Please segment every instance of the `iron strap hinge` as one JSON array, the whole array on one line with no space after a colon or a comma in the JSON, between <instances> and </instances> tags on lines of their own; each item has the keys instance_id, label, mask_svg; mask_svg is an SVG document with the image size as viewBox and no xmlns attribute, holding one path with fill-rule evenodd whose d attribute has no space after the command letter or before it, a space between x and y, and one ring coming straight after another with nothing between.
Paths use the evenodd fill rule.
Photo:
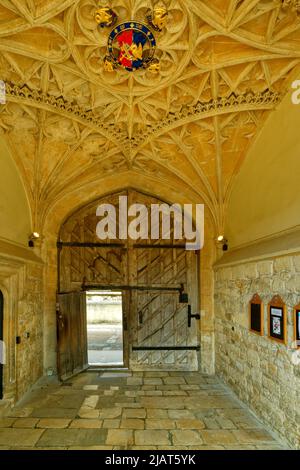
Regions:
<instances>
[{"instance_id":1,"label":"iron strap hinge","mask_svg":"<svg viewBox=\"0 0 300 470\"><path fill-rule=\"evenodd\" d=\"M191 320L193 319L200 320L201 318L200 314L199 313L193 314L192 315L192 310L191 305L188 305L188 326L190 329L191 325Z\"/></svg>"}]
</instances>

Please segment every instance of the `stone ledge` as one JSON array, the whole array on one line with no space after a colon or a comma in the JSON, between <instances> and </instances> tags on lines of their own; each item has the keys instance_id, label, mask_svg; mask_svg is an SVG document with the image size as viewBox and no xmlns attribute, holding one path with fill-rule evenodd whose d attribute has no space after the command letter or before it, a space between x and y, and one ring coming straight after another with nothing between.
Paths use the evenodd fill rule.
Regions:
<instances>
[{"instance_id":1,"label":"stone ledge","mask_svg":"<svg viewBox=\"0 0 300 470\"><path fill-rule=\"evenodd\" d=\"M13 243L3 239L0 239L0 260L2 257L17 260L23 262L29 262L34 263L43 264L43 261L35 253L24 246Z\"/></svg>"},{"instance_id":2,"label":"stone ledge","mask_svg":"<svg viewBox=\"0 0 300 470\"><path fill-rule=\"evenodd\" d=\"M300 253L300 229L298 225L296 228L264 239L259 240L253 243L234 249L223 255L221 259L215 263L214 268L216 270L225 267L262 260L270 259Z\"/></svg>"}]
</instances>

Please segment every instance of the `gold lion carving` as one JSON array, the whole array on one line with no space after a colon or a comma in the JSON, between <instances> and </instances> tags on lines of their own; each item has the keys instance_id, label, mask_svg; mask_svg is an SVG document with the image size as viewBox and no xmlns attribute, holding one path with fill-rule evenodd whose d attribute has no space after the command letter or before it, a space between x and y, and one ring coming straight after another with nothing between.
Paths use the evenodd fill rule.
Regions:
<instances>
[{"instance_id":1,"label":"gold lion carving","mask_svg":"<svg viewBox=\"0 0 300 470\"><path fill-rule=\"evenodd\" d=\"M168 11L166 7L163 3L159 3L156 7L154 7L153 11L149 11L147 15L147 19L149 23L156 31L160 31L161 32L165 27L167 23L168 17Z\"/></svg>"},{"instance_id":2,"label":"gold lion carving","mask_svg":"<svg viewBox=\"0 0 300 470\"><path fill-rule=\"evenodd\" d=\"M95 13L95 19L97 23L101 28L113 26L116 22L117 20L117 16L115 12L111 9L108 7L102 7L104 8L99 8Z\"/></svg>"}]
</instances>

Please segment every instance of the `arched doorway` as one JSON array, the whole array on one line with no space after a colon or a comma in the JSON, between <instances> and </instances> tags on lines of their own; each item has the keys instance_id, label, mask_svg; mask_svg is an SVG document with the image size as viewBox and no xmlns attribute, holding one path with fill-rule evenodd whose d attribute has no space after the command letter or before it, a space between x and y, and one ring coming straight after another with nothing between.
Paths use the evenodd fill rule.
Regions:
<instances>
[{"instance_id":1,"label":"arched doorway","mask_svg":"<svg viewBox=\"0 0 300 470\"><path fill-rule=\"evenodd\" d=\"M4 331L3 333L4 327L4 299L2 291L0 289L0 348L4 348L3 342L4 340ZM2 360L0 362L0 399L3 399L3 365L4 349L2 349L0 353L0 356Z\"/></svg>"},{"instance_id":2,"label":"arched doorway","mask_svg":"<svg viewBox=\"0 0 300 470\"><path fill-rule=\"evenodd\" d=\"M68 218L61 227L58 244L58 370L62 378L88 366L86 324L86 292L98 291L121 293L123 308L123 340L124 366L136 370L198 370L199 330L197 322L188 315L199 310L199 253L186 250L184 240L176 240L173 231L168 242L162 236L157 240L132 240L128 239L106 240L102 244L96 235L97 218L96 213L100 203L113 205L118 215L120 197L127 196L128 204L142 204L151 211L151 205L165 203L157 198L132 190L126 190L102 198L77 211ZM183 287L186 295L181 297Z\"/></svg>"}]
</instances>

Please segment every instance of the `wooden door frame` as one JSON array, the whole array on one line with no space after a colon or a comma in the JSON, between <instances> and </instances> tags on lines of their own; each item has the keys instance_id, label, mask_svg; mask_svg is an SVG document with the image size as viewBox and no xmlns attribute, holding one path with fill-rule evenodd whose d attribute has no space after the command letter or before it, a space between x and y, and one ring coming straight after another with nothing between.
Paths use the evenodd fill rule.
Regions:
<instances>
[{"instance_id":1,"label":"wooden door frame","mask_svg":"<svg viewBox=\"0 0 300 470\"><path fill-rule=\"evenodd\" d=\"M131 301L131 292L122 290L122 322L123 344L123 368L128 370L129 366L129 357L130 337L129 333L130 329L130 317L131 307L130 309Z\"/></svg>"}]
</instances>

